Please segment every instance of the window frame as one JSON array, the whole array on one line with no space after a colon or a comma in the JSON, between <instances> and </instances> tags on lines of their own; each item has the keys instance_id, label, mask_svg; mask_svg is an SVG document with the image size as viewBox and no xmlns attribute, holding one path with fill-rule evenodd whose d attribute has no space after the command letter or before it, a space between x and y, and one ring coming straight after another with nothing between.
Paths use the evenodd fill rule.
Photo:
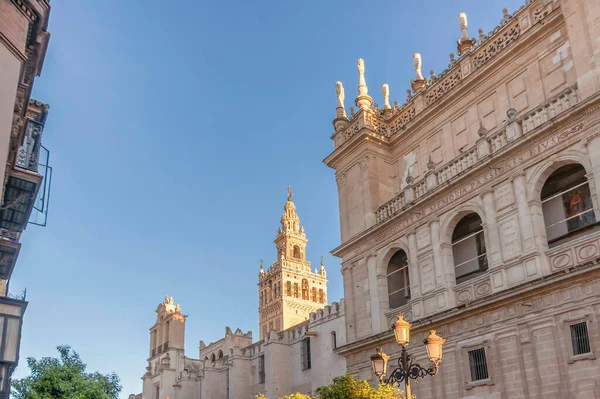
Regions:
<instances>
[{"instance_id":1,"label":"window frame","mask_svg":"<svg viewBox=\"0 0 600 399\"><path fill-rule=\"evenodd\" d=\"M302 371L308 370L311 369L312 364L311 359L311 350L310 337L306 337L300 342L302 342L301 351L301 361Z\"/></svg>"},{"instance_id":2,"label":"window frame","mask_svg":"<svg viewBox=\"0 0 600 399\"><path fill-rule=\"evenodd\" d=\"M575 162L569 164L560 166L547 177L540 188L539 195L540 204L547 244L551 247L558 244L569 240L569 238L574 237L585 231L600 225L593 198L593 193L588 174L584 166L580 163ZM589 208L574 215L566 217L559 221L546 225L546 219L544 211L544 204L557 198L565 199L561 197L573 190L579 189L585 185L589 194ZM541 197L546 186L555 173L566 167L578 165L583 173L584 181L575 184L552 194L545 198ZM569 231L568 225L568 221L591 212L594 221L593 222ZM567 226L567 233L551 238L548 237L548 229L565 222ZM563 211L566 211L563 204Z\"/></svg>"},{"instance_id":3,"label":"window frame","mask_svg":"<svg viewBox=\"0 0 600 399\"><path fill-rule=\"evenodd\" d=\"M408 253L404 249L400 248L395 251L389 259L386 266L386 275L387 292L388 306L389 310L393 310L398 309L404 306L408 305L412 297L410 277L409 262ZM394 292L390 291L390 276L400 272L404 273L403 286L393 291ZM390 273L389 270L393 257L400 252L403 252L406 259L404 265L400 266L397 270L395 270ZM391 300L390 300L392 295L405 291L403 298L406 301L398 306L392 307Z\"/></svg>"},{"instance_id":4,"label":"window frame","mask_svg":"<svg viewBox=\"0 0 600 399\"><path fill-rule=\"evenodd\" d=\"M593 324L593 315L588 312L583 314L578 317L568 318L562 320L562 336L564 340L565 347L569 349L567 353L568 358L567 363L571 364L577 361L584 360L592 360L596 359L596 345L593 339L595 332ZM571 330L571 326L582 323L586 323L588 337L590 349L590 353L584 353L577 355L574 354L572 343Z\"/></svg>"},{"instance_id":5,"label":"window frame","mask_svg":"<svg viewBox=\"0 0 600 399\"><path fill-rule=\"evenodd\" d=\"M468 345L458 345L462 365L460 368L462 371L462 375L465 389L469 390L479 386L489 385L490 386L495 384L493 376L494 376L494 366L495 354L491 347L491 341L488 339L483 339ZM471 378L471 369L470 365L469 352L480 349L485 349L486 363L488 378L474 381Z\"/></svg>"},{"instance_id":6,"label":"window frame","mask_svg":"<svg viewBox=\"0 0 600 399\"><path fill-rule=\"evenodd\" d=\"M258 375L258 383L260 384L264 384L266 380L265 367L265 358L264 354L263 354L259 356Z\"/></svg>"},{"instance_id":7,"label":"window frame","mask_svg":"<svg viewBox=\"0 0 600 399\"><path fill-rule=\"evenodd\" d=\"M483 220L477 212L471 211L460 218L452 230L450 237L450 250L452 254L453 272L454 270L455 280L457 285L467 282L486 273L489 269L489 264L487 236ZM485 247L485 252L477 255L477 256L466 261L456 264L454 246L472 237L482 234L482 240ZM455 240L453 239L454 233L464 219L472 215L476 215L481 222L479 228ZM457 273L457 267L464 265L475 260L484 259L485 267L480 266L478 260L478 269L459 275Z\"/></svg>"}]
</instances>

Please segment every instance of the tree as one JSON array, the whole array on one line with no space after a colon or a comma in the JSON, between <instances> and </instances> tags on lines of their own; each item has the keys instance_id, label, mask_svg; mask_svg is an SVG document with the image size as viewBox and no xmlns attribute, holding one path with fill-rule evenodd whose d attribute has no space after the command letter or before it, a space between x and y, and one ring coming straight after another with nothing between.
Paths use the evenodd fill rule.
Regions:
<instances>
[{"instance_id":1,"label":"tree","mask_svg":"<svg viewBox=\"0 0 600 399\"><path fill-rule=\"evenodd\" d=\"M373 388L366 380L355 380L353 376L347 375L348 376L334 378L333 383L329 385L318 388L315 396L311 396L298 393L278 398L281 399L405 399L403 393L395 386L381 384L378 388ZM256 396L256 399L267 399L263 394Z\"/></svg>"},{"instance_id":2,"label":"tree","mask_svg":"<svg viewBox=\"0 0 600 399\"><path fill-rule=\"evenodd\" d=\"M27 358L27 364L31 371L31 375L12 383L12 395L16 399L117 399L122 388L118 376L114 373L103 375L98 372L86 373L86 366L82 361L79 355L68 346L57 346L60 359L47 357L37 360L33 358Z\"/></svg>"}]
</instances>

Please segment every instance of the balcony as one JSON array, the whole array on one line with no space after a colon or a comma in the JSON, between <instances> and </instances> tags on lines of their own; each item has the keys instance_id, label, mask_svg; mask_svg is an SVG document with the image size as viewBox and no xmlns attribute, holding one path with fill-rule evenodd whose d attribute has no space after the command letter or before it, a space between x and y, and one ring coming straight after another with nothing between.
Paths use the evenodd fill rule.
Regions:
<instances>
[{"instance_id":1,"label":"balcony","mask_svg":"<svg viewBox=\"0 0 600 399\"><path fill-rule=\"evenodd\" d=\"M18 242L20 235L30 220L33 211L36 211L31 222L40 225L45 225L48 206L49 193L52 168L48 165L49 151L41 145L42 134L48 108L46 104L31 100L28 107L26 120L19 132L17 139L17 148L15 153L9 157L9 163L12 158L15 164L8 170L3 202L0 208L0 229L2 237ZM0 253L7 252L2 250L0 244Z\"/></svg>"}]
</instances>

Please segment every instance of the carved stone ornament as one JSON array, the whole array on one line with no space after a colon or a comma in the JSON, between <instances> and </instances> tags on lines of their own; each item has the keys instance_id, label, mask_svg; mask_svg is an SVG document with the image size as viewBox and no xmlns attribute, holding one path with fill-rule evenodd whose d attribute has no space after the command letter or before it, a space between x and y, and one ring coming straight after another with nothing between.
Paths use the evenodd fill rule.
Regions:
<instances>
[{"instance_id":1,"label":"carved stone ornament","mask_svg":"<svg viewBox=\"0 0 600 399\"><path fill-rule=\"evenodd\" d=\"M459 17L459 24L462 34L461 38L457 41L457 51L459 56L464 54L474 48L476 44L476 39L471 39L468 35L467 29L468 25L467 21L467 17L465 13L460 13L458 19Z\"/></svg>"},{"instance_id":2,"label":"carved stone ornament","mask_svg":"<svg viewBox=\"0 0 600 399\"><path fill-rule=\"evenodd\" d=\"M413 62L416 73L415 79L411 81L411 86L414 93L418 93L422 91L426 88L428 84L428 80L423 77L421 69L422 67L422 61L421 56L418 52L413 55Z\"/></svg>"}]
</instances>

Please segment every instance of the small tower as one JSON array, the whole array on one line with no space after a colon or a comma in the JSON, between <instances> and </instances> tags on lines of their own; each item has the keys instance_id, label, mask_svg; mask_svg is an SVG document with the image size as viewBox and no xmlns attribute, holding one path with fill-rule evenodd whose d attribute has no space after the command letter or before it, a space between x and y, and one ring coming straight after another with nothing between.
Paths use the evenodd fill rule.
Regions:
<instances>
[{"instance_id":1,"label":"small tower","mask_svg":"<svg viewBox=\"0 0 600 399\"><path fill-rule=\"evenodd\" d=\"M186 315L181 314L181 310L179 304L175 305L172 297L167 296L163 302L156 308L157 318L156 323L150 329L150 358L153 358L171 349L184 350L184 341L185 323Z\"/></svg>"},{"instance_id":2,"label":"small tower","mask_svg":"<svg viewBox=\"0 0 600 399\"><path fill-rule=\"evenodd\" d=\"M306 252L307 240L304 228L300 224L295 205L292 201L292 193L288 186L288 199L284 206L284 213L281 218L281 223L274 241L277 251L276 261L265 272L262 267L259 276L259 315L260 339L263 339L268 331L281 331L298 324L308 319L310 313L323 308L327 303L327 286L326 273L323 261L320 269L311 272L311 263L306 260Z\"/></svg>"}]
</instances>

